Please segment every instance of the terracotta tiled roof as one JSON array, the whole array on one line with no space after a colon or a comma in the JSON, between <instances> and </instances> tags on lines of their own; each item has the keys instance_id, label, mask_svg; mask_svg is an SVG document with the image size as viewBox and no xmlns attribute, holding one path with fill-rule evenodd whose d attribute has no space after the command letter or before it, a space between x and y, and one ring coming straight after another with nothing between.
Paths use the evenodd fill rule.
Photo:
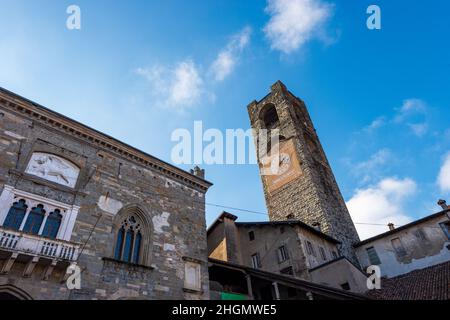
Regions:
<instances>
[{"instance_id":1,"label":"terracotta tiled roof","mask_svg":"<svg viewBox=\"0 0 450 320\"><path fill-rule=\"evenodd\" d=\"M450 300L450 261L445 263L419 270L414 271L404 275L389 279L383 279L381 283L383 289L371 291L368 295L373 299L390 300Z\"/></svg>"}]
</instances>

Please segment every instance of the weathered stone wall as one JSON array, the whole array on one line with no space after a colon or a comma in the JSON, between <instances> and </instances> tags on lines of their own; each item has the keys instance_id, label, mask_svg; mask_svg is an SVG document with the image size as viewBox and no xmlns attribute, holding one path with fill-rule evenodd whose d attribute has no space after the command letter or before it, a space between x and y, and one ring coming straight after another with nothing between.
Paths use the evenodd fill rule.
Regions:
<instances>
[{"instance_id":1,"label":"weathered stone wall","mask_svg":"<svg viewBox=\"0 0 450 320\"><path fill-rule=\"evenodd\" d=\"M268 104L273 104L276 108L279 119L278 129L281 135L288 139L294 139L298 158L303 176L290 182L273 192L269 192L265 179L262 179L267 206L271 220L298 219L311 225L320 224L322 231L342 242L341 253L358 264L352 245L360 240L336 181L304 103L289 92L281 82L277 82L272 88L271 93L260 101L251 103L248 108L252 128L258 130L266 128L260 117L261 109Z\"/></svg>"},{"instance_id":2,"label":"weathered stone wall","mask_svg":"<svg viewBox=\"0 0 450 320\"><path fill-rule=\"evenodd\" d=\"M450 261L450 239L439 224L450 221L444 213L433 218L405 229L392 233L387 234L380 238L369 240L356 248L356 252L361 265L364 269L371 265L366 248L374 247L381 263L380 266L382 276L387 277L394 277L445 262ZM398 238L405 251L403 255L397 254L391 240Z\"/></svg>"},{"instance_id":3,"label":"weathered stone wall","mask_svg":"<svg viewBox=\"0 0 450 320\"><path fill-rule=\"evenodd\" d=\"M46 281L41 280L42 272L38 264L31 278L25 279L20 276L21 264L17 262L7 275L0 275L0 284L13 283L36 299L114 299L134 297L144 299L207 299L209 295L204 194L210 185L203 180L142 154L141 159L137 150L120 152L120 143L61 116L39 108L2 91L0 102L0 192L6 184L21 190L69 204L81 206L70 241L85 245L78 264L82 269L82 289L68 292L65 284L54 277ZM151 236L150 247L151 265L131 265L107 259L113 258L115 237L114 220L120 209L132 205L142 208L151 224L152 230L146 230ZM37 151L47 152L69 159L82 169L75 190L23 173L32 154ZM202 292L193 292L184 290L184 258L201 263ZM35 110L44 114L36 116L28 109ZM132 147L124 145L124 149L128 150ZM156 160L156 166L150 163ZM72 123L77 130L71 128ZM149 163L143 161L150 158ZM130 154L136 152L137 156Z\"/></svg>"},{"instance_id":4,"label":"weathered stone wall","mask_svg":"<svg viewBox=\"0 0 450 320\"><path fill-rule=\"evenodd\" d=\"M348 284L351 292L363 294L368 291L367 284L367 275L363 273L360 269L355 266L346 259L342 258L324 266L310 271L311 280L316 283L333 287L341 290L344 284Z\"/></svg>"},{"instance_id":5,"label":"weathered stone wall","mask_svg":"<svg viewBox=\"0 0 450 320\"><path fill-rule=\"evenodd\" d=\"M303 228L297 225L296 230L303 251L306 258L306 267L309 269L322 265L332 260L336 259L333 254L334 251L337 254L338 249L336 244L327 240L326 239ZM308 253L307 246L307 240L312 244L314 250L313 254ZM323 248L325 253L325 259L321 256L320 248Z\"/></svg>"},{"instance_id":6,"label":"weathered stone wall","mask_svg":"<svg viewBox=\"0 0 450 320\"><path fill-rule=\"evenodd\" d=\"M239 226L239 231L243 263L245 265L252 266L251 256L258 252L261 258L262 269L271 272L278 273L285 268L292 267L294 272L294 276L300 278L307 280L309 279L308 268L305 252L302 247L300 239L297 230L294 226L265 225L257 226L250 227L246 226ZM288 249L289 259L280 263L278 260L277 249L284 245ZM255 240L250 241L248 232L253 231L255 235Z\"/></svg>"}]
</instances>

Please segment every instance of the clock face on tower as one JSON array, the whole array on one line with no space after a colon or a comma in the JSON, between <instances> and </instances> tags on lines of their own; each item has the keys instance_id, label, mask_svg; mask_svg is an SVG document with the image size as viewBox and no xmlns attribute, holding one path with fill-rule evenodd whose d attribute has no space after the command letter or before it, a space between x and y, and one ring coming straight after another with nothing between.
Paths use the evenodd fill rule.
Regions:
<instances>
[{"instance_id":1,"label":"clock face on tower","mask_svg":"<svg viewBox=\"0 0 450 320\"><path fill-rule=\"evenodd\" d=\"M287 172L289 169L291 165L291 160L289 154L283 153L281 153L280 156L279 166L278 175L281 175Z\"/></svg>"},{"instance_id":2,"label":"clock face on tower","mask_svg":"<svg viewBox=\"0 0 450 320\"><path fill-rule=\"evenodd\" d=\"M272 193L279 189L293 180L298 178L302 175L302 171L300 165L293 140L287 140L279 142L279 153L280 151L278 171L274 174L264 175L264 179L267 191L270 193ZM262 165L261 171L266 172L270 172L270 166L273 164L269 163Z\"/></svg>"}]
</instances>

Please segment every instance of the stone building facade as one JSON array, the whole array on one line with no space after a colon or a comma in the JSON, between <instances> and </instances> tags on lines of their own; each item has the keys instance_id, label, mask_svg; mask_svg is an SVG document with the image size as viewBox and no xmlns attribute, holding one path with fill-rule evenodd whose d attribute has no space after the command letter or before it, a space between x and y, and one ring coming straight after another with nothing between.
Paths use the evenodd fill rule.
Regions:
<instances>
[{"instance_id":1,"label":"stone building facade","mask_svg":"<svg viewBox=\"0 0 450 320\"><path fill-rule=\"evenodd\" d=\"M338 289L361 293L367 291L366 283L367 277L362 271L345 257L339 256L338 249L339 241L300 221L296 220L261 222L237 222L237 217L224 211L208 229L207 233L208 241L208 256L212 259L259 270L263 270L275 274L287 276Z\"/></svg>"},{"instance_id":2,"label":"stone building facade","mask_svg":"<svg viewBox=\"0 0 450 320\"><path fill-rule=\"evenodd\" d=\"M269 137L279 131L280 170L275 174L261 174L267 207L271 221L296 219L319 228L325 233L340 241L340 249L341 253L357 264L357 260L352 246L359 241L358 234L351 218L315 129L304 102L292 94L280 81L273 85L269 94L261 100L252 102L248 107L251 124L258 137L256 142L261 173L271 163L266 161L264 154L260 149L267 144L267 150L271 150L270 138L262 142L258 139L263 139L259 133L264 129L269 131Z\"/></svg>"},{"instance_id":3,"label":"stone building facade","mask_svg":"<svg viewBox=\"0 0 450 320\"><path fill-rule=\"evenodd\" d=\"M391 278L401 276L416 270L423 269L443 263L450 262L450 209L446 208L442 211L428 216L397 228L391 225L391 230L360 242L355 247L358 258L362 267L365 268L371 265L379 265L382 277Z\"/></svg>"},{"instance_id":4,"label":"stone building facade","mask_svg":"<svg viewBox=\"0 0 450 320\"><path fill-rule=\"evenodd\" d=\"M1 88L0 93L0 297L43 299L209 299L205 211L205 193L212 184L204 180L201 170L188 173L106 135ZM79 266L81 273L81 289L69 290L66 284L69 275L66 271L69 265Z\"/></svg>"}]
</instances>

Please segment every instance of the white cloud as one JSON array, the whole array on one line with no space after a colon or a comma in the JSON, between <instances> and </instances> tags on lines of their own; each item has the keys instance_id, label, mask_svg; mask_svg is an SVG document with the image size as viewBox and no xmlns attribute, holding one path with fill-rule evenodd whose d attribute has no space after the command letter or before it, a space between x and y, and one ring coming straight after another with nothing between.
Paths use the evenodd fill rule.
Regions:
<instances>
[{"instance_id":1,"label":"white cloud","mask_svg":"<svg viewBox=\"0 0 450 320\"><path fill-rule=\"evenodd\" d=\"M156 65L151 68L140 68L136 70L136 73L146 78L150 83L152 87L153 93L160 101L162 105L179 111L183 111L187 108L192 106L197 103L202 95L206 93L203 87L203 80L196 66L192 60L188 59L179 63L173 68Z\"/></svg>"},{"instance_id":2,"label":"white cloud","mask_svg":"<svg viewBox=\"0 0 450 320\"><path fill-rule=\"evenodd\" d=\"M378 151L371 156L368 160L355 164L354 165L350 164L352 172L357 177L361 178L361 183L366 183L371 181L375 175L377 177L382 170L384 165L393 157L392 153L389 149L385 148Z\"/></svg>"},{"instance_id":3,"label":"white cloud","mask_svg":"<svg viewBox=\"0 0 450 320\"><path fill-rule=\"evenodd\" d=\"M409 128L412 133L418 137L422 137L428 133L429 125L427 120L428 108L427 104L423 100L415 98L405 99L401 107L396 109L396 113L391 120L387 121L385 117L380 117L376 119L368 126L362 130L367 133L371 133L377 129L387 124L405 125Z\"/></svg>"},{"instance_id":4,"label":"white cloud","mask_svg":"<svg viewBox=\"0 0 450 320\"><path fill-rule=\"evenodd\" d=\"M399 120L401 120L403 116L404 117L410 114L415 113L425 113L427 109L426 103L420 99L412 98L413 99L408 99L404 100L403 104L399 111L399 116L398 114Z\"/></svg>"},{"instance_id":5,"label":"white cloud","mask_svg":"<svg viewBox=\"0 0 450 320\"><path fill-rule=\"evenodd\" d=\"M149 68L137 68L134 73L143 77L149 82L155 105L161 106L167 108L183 113L188 109L206 98L207 101L214 103L215 99L214 93L210 91L205 80L208 75L190 59L186 59L173 66L155 65ZM225 48L219 52L216 59L208 70L213 76L216 81L222 81L233 72L243 50L249 44L251 33L251 27L245 27L238 33L232 36Z\"/></svg>"},{"instance_id":6,"label":"white cloud","mask_svg":"<svg viewBox=\"0 0 450 320\"><path fill-rule=\"evenodd\" d=\"M227 45L222 51L220 51L215 61L211 65L210 69L216 81L222 81L232 73L238 61L243 49L249 44L251 33L251 27L246 27L231 38L230 42Z\"/></svg>"},{"instance_id":7,"label":"white cloud","mask_svg":"<svg viewBox=\"0 0 450 320\"><path fill-rule=\"evenodd\" d=\"M428 131L428 124L426 123L410 123L408 125L411 130L416 136L421 137L425 135Z\"/></svg>"},{"instance_id":8,"label":"white cloud","mask_svg":"<svg viewBox=\"0 0 450 320\"><path fill-rule=\"evenodd\" d=\"M442 166L439 173L438 180L438 184L442 192L450 192L450 152L446 157Z\"/></svg>"},{"instance_id":9,"label":"white cloud","mask_svg":"<svg viewBox=\"0 0 450 320\"><path fill-rule=\"evenodd\" d=\"M399 108L395 117L394 118L394 123L400 124L405 123L416 136L421 137L427 133L428 129L428 124L425 118L426 117L428 108L426 103L422 99L411 98L403 101L403 105Z\"/></svg>"},{"instance_id":10,"label":"white cloud","mask_svg":"<svg viewBox=\"0 0 450 320\"><path fill-rule=\"evenodd\" d=\"M272 49L278 50L287 54L294 52L314 37L320 37L323 32L325 22L332 16L333 6L320 0L269 0L265 10L271 17L264 29L267 38L270 40Z\"/></svg>"},{"instance_id":11,"label":"white cloud","mask_svg":"<svg viewBox=\"0 0 450 320\"><path fill-rule=\"evenodd\" d=\"M388 231L387 223L393 223L398 226L411 222L411 218L406 214L403 205L404 201L409 197L415 194L417 187L416 183L411 179L407 178L402 180L394 178L386 178L376 185L363 189L356 190L355 194L347 203L348 208L354 222L361 223L380 224L380 226L374 225L355 224L361 239L366 239L381 233Z\"/></svg>"},{"instance_id":12,"label":"white cloud","mask_svg":"<svg viewBox=\"0 0 450 320\"><path fill-rule=\"evenodd\" d=\"M386 120L385 117L379 117L373 121L372 122L369 126L365 127L364 130L365 131L370 133L383 126L386 124Z\"/></svg>"},{"instance_id":13,"label":"white cloud","mask_svg":"<svg viewBox=\"0 0 450 320\"><path fill-rule=\"evenodd\" d=\"M425 109L425 105L423 101L422 100L413 98L414 99L406 99L401 109L402 114L403 113L412 112L423 112Z\"/></svg>"},{"instance_id":14,"label":"white cloud","mask_svg":"<svg viewBox=\"0 0 450 320\"><path fill-rule=\"evenodd\" d=\"M169 103L173 105L180 105L184 104L189 106L195 103L199 97L201 93L201 89L203 82L199 75L195 65L192 61L188 60L180 63L174 71L174 77L172 82L169 88Z\"/></svg>"}]
</instances>

